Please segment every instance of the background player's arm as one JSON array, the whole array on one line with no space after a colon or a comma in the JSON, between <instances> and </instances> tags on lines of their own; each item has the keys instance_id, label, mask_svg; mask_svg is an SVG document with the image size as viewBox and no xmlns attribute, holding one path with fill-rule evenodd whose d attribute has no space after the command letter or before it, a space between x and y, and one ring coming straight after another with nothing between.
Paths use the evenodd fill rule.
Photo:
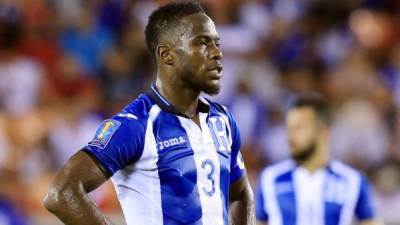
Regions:
<instances>
[{"instance_id":1,"label":"background player's arm","mask_svg":"<svg viewBox=\"0 0 400 225\"><path fill-rule=\"evenodd\" d=\"M102 184L108 179L101 169L89 155L83 151L80 151L73 156L72 156L56 177L50 186L47 194L44 200L45 207L54 214L67 225L111 225L112 223L89 198L87 194Z\"/></svg>"},{"instance_id":2,"label":"background player's arm","mask_svg":"<svg viewBox=\"0 0 400 225\"><path fill-rule=\"evenodd\" d=\"M359 222L358 224L361 225L382 225L384 224L374 219L370 219L372 220L364 220Z\"/></svg>"},{"instance_id":3,"label":"background player's arm","mask_svg":"<svg viewBox=\"0 0 400 225\"><path fill-rule=\"evenodd\" d=\"M266 209L265 208L265 195L263 192L262 184L263 182L263 176L260 176L259 182L255 194L255 201L256 211L257 225L267 225L268 223L268 217L269 217Z\"/></svg>"},{"instance_id":4,"label":"background player's arm","mask_svg":"<svg viewBox=\"0 0 400 225\"><path fill-rule=\"evenodd\" d=\"M255 213L254 202L254 198L252 190L246 175L243 175L239 180L231 184L230 191L230 204L231 224L236 225L256 225Z\"/></svg>"}]
</instances>

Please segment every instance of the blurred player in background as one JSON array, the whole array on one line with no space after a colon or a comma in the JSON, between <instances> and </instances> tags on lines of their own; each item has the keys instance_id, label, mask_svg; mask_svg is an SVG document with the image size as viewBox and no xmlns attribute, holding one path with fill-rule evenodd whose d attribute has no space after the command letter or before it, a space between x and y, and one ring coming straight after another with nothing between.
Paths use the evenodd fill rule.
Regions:
<instances>
[{"instance_id":1,"label":"blurred player in background","mask_svg":"<svg viewBox=\"0 0 400 225\"><path fill-rule=\"evenodd\" d=\"M329 152L328 148L331 118L327 104L322 97L316 94L298 96L293 102L286 115L286 124L292 159L267 167L261 174L258 191L256 197L256 213L259 224L280 225L351 225L355 215L360 225L374 225L379 224L375 218L375 212L371 200L371 191L366 177L359 172L341 162L329 159Z\"/></svg>"},{"instance_id":2,"label":"blurred player in background","mask_svg":"<svg viewBox=\"0 0 400 225\"><path fill-rule=\"evenodd\" d=\"M80 225L113 224L88 197L88 193L103 184L107 179L112 178L128 225L170 225L179 224L228 225L230 216L233 224L255 224L255 214L252 191L249 184L240 152L241 143L239 130L231 114L225 107L201 97L201 91L214 96L219 92L222 67L222 54L219 48L219 37L213 22L204 12L199 4L190 2L168 4L154 11L149 18L145 33L148 46L157 66L157 80L148 93L141 95L115 116L104 121L89 144L71 158L59 173L51 185L45 200L45 206L66 224Z\"/></svg>"}]
</instances>

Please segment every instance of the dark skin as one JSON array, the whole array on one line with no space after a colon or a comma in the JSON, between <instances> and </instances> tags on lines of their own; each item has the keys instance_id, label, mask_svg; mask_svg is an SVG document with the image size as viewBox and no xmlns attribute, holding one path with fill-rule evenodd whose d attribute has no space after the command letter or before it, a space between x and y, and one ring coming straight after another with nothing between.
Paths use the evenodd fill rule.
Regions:
<instances>
[{"instance_id":1,"label":"dark skin","mask_svg":"<svg viewBox=\"0 0 400 225\"><path fill-rule=\"evenodd\" d=\"M157 64L158 68L156 85L161 94L165 97L180 111L192 118L198 123L197 118L197 108L199 94L203 91L209 94L217 94L220 87L219 81L222 76L222 53L219 48L219 37L214 25L210 18L203 14L198 13L186 17L182 19L182 27L185 27L185 31L181 34L179 38L173 38L168 35L164 36L157 47Z\"/></svg>"},{"instance_id":2,"label":"dark skin","mask_svg":"<svg viewBox=\"0 0 400 225\"><path fill-rule=\"evenodd\" d=\"M157 72L157 87L161 94L166 98L179 110L190 117L196 124L200 125L197 109L198 99L202 91L211 94L218 93L222 67L222 54L219 48L219 38L212 20L204 14L198 13L186 17L182 19L185 29L178 38L168 35L162 37L156 50ZM89 198L87 194L104 183L108 178L92 158L84 152L80 151L73 156L61 170L50 186L44 202L45 207L67 225L108 225L113 224ZM231 224L238 225L255 225L255 215L253 194L246 175L230 186L230 204Z\"/></svg>"}]
</instances>

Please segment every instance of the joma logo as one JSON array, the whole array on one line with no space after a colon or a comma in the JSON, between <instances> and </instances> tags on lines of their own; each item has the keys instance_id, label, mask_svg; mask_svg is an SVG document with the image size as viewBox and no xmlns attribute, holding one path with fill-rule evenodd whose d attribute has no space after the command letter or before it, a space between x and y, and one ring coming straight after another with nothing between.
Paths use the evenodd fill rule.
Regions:
<instances>
[{"instance_id":1,"label":"joma logo","mask_svg":"<svg viewBox=\"0 0 400 225\"><path fill-rule=\"evenodd\" d=\"M159 150L163 150L164 148L174 146L179 144L186 143L185 139L181 136L180 137L174 138L168 139L170 140L160 141L158 144Z\"/></svg>"}]
</instances>

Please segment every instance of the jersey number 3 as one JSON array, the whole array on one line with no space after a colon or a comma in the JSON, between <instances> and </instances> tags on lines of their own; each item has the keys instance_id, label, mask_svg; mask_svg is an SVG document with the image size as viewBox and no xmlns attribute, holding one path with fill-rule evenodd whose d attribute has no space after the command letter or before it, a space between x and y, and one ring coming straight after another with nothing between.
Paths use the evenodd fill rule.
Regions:
<instances>
[{"instance_id":1,"label":"jersey number 3","mask_svg":"<svg viewBox=\"0 0 400 225\"><path fill-rule=\"evenodd\" d=\"M207 188L205 187L202 188L206 195L210 197L214 195L215 191L215 180L214 176L215 168L214 164L211 159L206 159L202 162L201 167L204 169L209 171L207 175L207 179L209 180L210 184Z\"/></svg>"}]
</instances>

